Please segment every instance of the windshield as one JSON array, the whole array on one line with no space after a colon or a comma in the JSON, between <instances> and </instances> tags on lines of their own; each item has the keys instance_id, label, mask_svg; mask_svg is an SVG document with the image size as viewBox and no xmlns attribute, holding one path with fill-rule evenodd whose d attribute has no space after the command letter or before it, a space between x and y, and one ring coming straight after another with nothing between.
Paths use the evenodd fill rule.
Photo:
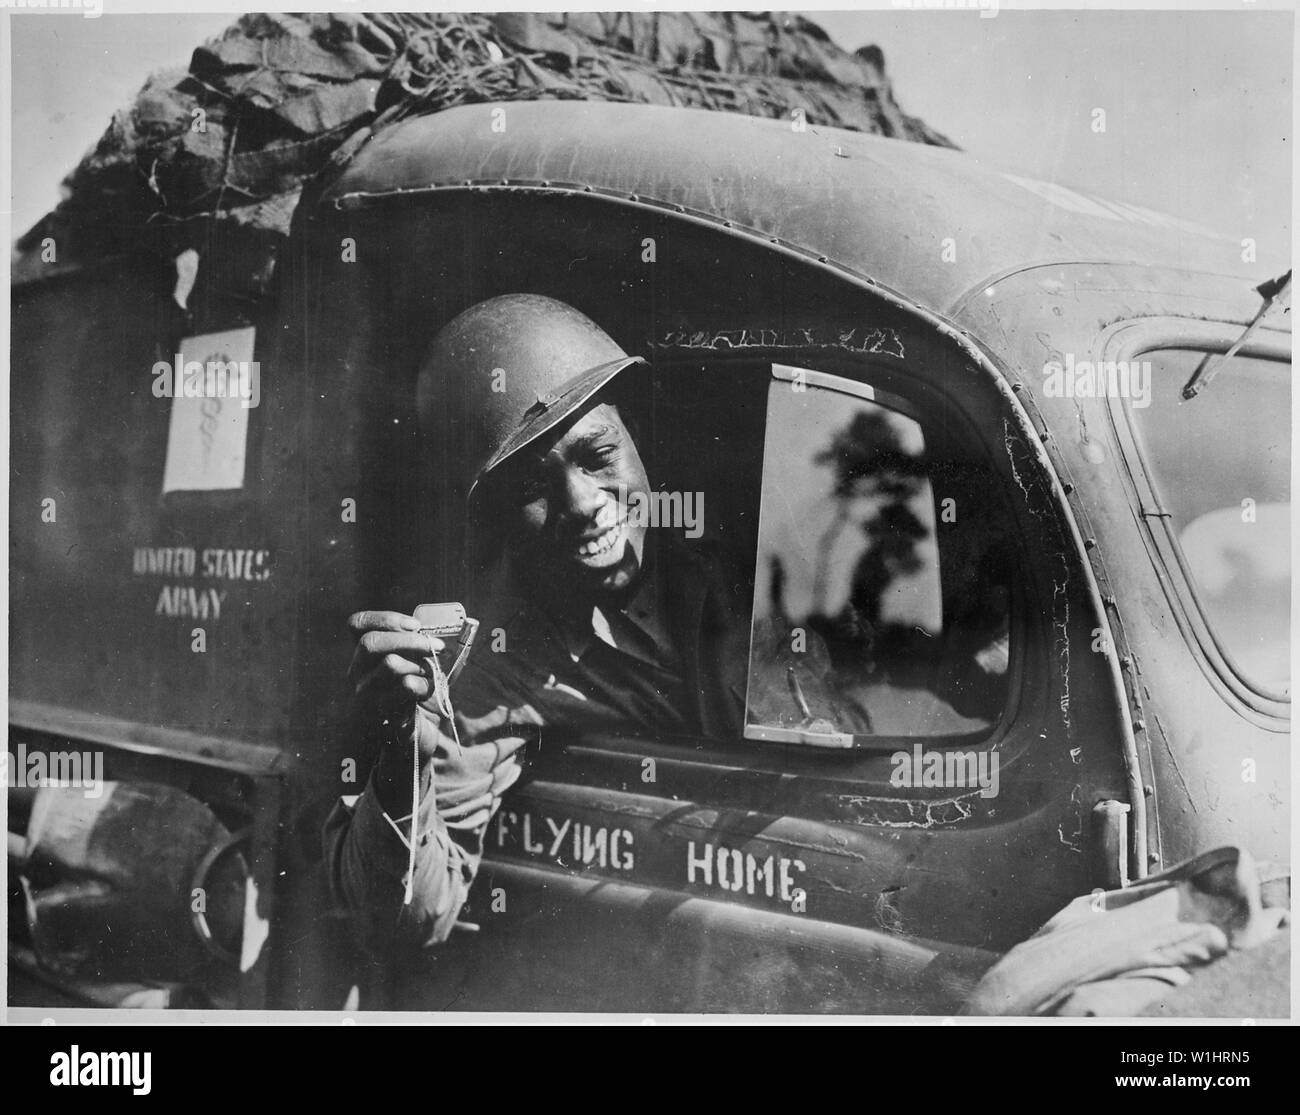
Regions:
<instances>
[{"instance_id":1,"label":"windshield","mask_svg":"<svg viewBox=\"0 0 1300 1115\"><path fill-rule=\"evenodd\" d=\"M1219 645L1235 671L1256 690L1279 699L1289 699L1290 531L1290 364L1256 357L1235 356L1218 370L1212 388L1195 400L1183 401L1179 392L1206 353L1196 350L1165 349L1143 353L1142 361L1150 361L1151 405L1131 409L1148 468L1170 522L1197 599Z\"/></svg>"}]
</instances>

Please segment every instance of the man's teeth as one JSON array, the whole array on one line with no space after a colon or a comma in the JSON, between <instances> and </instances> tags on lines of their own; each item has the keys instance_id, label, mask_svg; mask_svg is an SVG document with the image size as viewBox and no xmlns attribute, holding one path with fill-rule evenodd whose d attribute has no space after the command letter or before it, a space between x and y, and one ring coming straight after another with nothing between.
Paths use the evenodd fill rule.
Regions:
<instances>
[{"instance_id":1,"label":"man's teeth","mask_svg":"<svg viewBox=\"0 0 1300 1115\"><path fill-rule=\"evenodd\" d=\"M607 552L615 545L621 532L621 524L616 524L597 538L580 546L578 552L580 556L595 556Z\"/></svg>"}]
</instances>

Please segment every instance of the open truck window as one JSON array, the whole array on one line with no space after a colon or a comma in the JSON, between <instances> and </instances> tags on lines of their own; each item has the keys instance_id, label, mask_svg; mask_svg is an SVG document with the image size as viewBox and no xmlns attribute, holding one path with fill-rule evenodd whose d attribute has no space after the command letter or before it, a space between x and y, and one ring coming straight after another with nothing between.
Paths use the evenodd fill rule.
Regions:
<instances>
[{"instance_id":1,"label":"open truck window","mask_svg":"<svg viewBox=\"0 0 1300 1115\"><path fill-rule=\"evenodd\" d=\"M1139 436L1147 471L1168 520L1190 591L1231 669L1256 691L1278 700L1289 700L1290 610L1290 365L1284 361L1237 355L1219 368L1212 384L1197 399L1183 401L1180 390L1206 355L1205 350L1168 348L1141 354L1150 364L1150 405L1126 407Z\"/></svg>"},{"instance_id":2,"label":"open truck window","mask_svg":"<svg viewBox=\"0 0 1300 1115\"><path fill-rule=\"evenodd\" d=\"M908 402L859 382L807 369L773 366L768 393L745 727L746 738L846 748L875 738L983 736L995 726L1005 703L1010 649L1010 589L1004 531L987 473L975 462L935 450L927 433L927 417Z\"/></svg>"}]
</instances>

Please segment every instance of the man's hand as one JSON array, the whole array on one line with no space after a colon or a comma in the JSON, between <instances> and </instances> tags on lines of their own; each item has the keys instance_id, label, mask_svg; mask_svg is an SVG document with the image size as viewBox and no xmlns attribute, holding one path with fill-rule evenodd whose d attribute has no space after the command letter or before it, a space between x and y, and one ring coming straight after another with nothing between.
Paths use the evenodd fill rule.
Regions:
<instances>
[{"instance_id":1,"label":"man's hand","mask_svg":"<svg viewBox=\"0 0 1300 1115\"><path fill-rule=\"evenodd\" d=\"M441 652L444 646L442 640L420 633L420 624L414 617L393 611L361 611L348 618L349 629L359 637L348 675L358 702L364 710L401 722L413 713L416 704L426 699L432 693L432 678L426 660L433 654Z\"/></svg>"},{"instance_id":2,"label":"man's hand","mask_svg":"<svg viewBox=\"0 0 1300 1115\"><path fill-rule=\"evenodd\" d=\"M409 740L416 734L423 762L435 759L436 781L449 796L439 804L453 822L476 824L486 818L482 811L520 776L516 752L534 735L542 722L530 705L509 709L502 705L478 718L456 715L460 745L450 725L432 712L416 715L416 706L432 694L432 679L426 660L444 649L443 640L421 634L419 622L411 616L391 611L362 611L350 616L348 623L358 640L348 675L360 704L366 710L406 728L391 738ZM378 772L384 798L397 793L406 775L408 759L387 747Z\"/></svg>"}]
</instances>

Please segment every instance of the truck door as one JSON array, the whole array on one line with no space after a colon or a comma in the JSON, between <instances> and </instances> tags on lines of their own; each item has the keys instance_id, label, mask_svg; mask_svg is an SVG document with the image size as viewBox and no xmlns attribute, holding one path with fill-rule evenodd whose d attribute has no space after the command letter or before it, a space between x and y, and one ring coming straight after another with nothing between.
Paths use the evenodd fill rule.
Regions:
<instances>
[{"instance_id":1,"label":"truck door","mask_svg":"<svg viewBox=\"0 0 1300 1115\"><path fill-rule=\"evenodd\" d=\"M995 399L956 358L918 345L908 359L821 348L702 354L665 347L654 362L662 388L654 413L655 463L662 481L702 494L711 533L748 554L749 628L739 645L746 686L744 732L738 738L662 738L627 730L548 741L488 829L488 854L460 928L436 960L446 982L445 1005L475 1009L952 1013L984 968L1090 883L1088 816L1093 801L1121 794L1122 776L1101 727L1115 710L1087 697L1102 690L1086 650L1093 629L1074 555L1047 506L1048 477Z\"/></svg>"}]
</instances>

